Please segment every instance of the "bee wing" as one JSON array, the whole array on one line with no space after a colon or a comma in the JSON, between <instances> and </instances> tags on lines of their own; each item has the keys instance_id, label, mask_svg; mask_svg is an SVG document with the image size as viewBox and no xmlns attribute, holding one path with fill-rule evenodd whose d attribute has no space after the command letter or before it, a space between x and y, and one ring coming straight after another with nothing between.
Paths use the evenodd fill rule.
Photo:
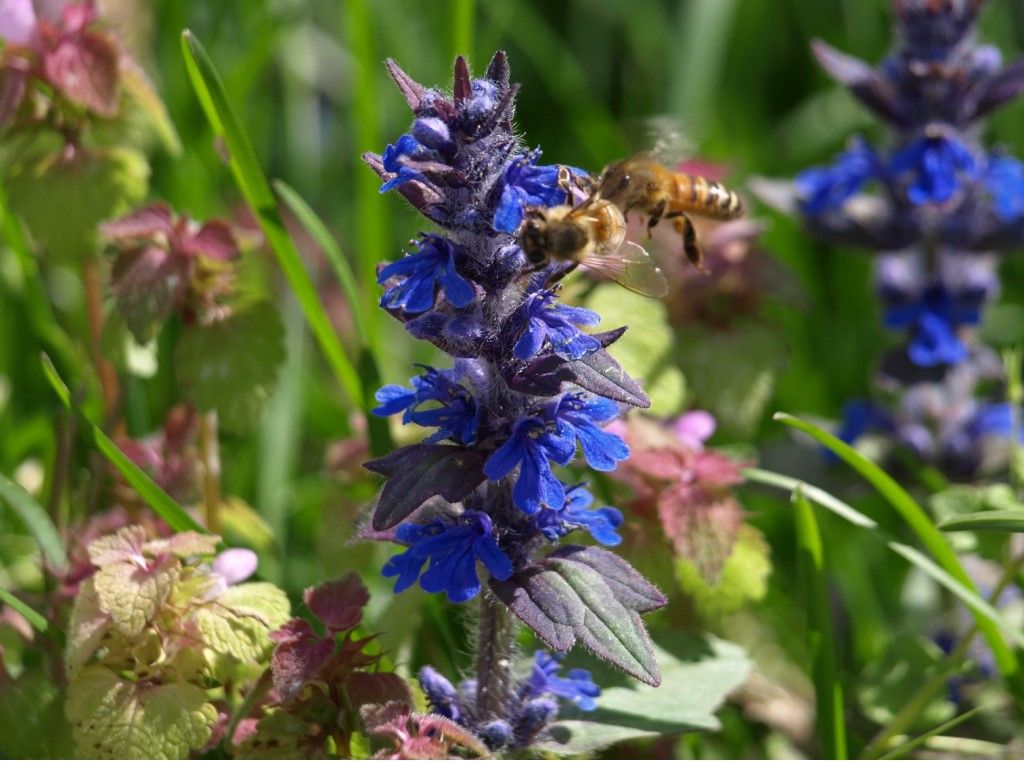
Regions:
<instances>
[{"instance_id":1,"label":"bee wing","mask_svg":"<svg viewBox=\"0 0 1024 761\"><path fill-rule=\"evenodd\" d=\"M683 162L692 159L696 153L696 147L692 139L688 137L685 127L678 119L665 115L649 117L641 121L640 128L634 133L644 144L636 146L638 150L650 156L664 166L673 169Z\"/></svg>"},{"instance_id":2,"label":"bee wing","mask_svg":"<svg viewBox=\"0 0 1024 761\"><path fill-rule=\"evenodd\" d=\"M579 263L600 274L606 276L627 289L642 295L657 298L664 297L668 292L668 282L661 270L642 247L635 243L627 241L614 252L604 254L594 253L580 257Z\"/></svg>"}]
</instances>

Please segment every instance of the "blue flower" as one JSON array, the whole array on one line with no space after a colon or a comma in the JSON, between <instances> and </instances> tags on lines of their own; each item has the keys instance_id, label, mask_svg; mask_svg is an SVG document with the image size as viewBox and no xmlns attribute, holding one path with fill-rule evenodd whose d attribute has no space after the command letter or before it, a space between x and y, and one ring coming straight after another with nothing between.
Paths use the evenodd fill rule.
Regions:
<instances>
[{"instance_id":1,"label":"blue flower","mask_svg":"<svg viewBox=\"0 0 1024 761\"><path fill-rule=\"evenodd\" d=\"M404 134L395 143L387 146L382 157L382 162L385 170L398 175L388 180L381 185L379 192L383 193L391 190L408 181L422 178L422 174L405 165L399 160L403 157L410 156L420 145L412 135Z\"/></svg>"},{"instance_id":2,"label":"blue flower","mask_svg":"<svg viewBox=\"0 0 1024 761\"><path fill-rule=\"evenodd\" d=\"M522 331L513 349L514 356L522 360L534 357L548 340L557 355L566 359L577 360L602 348L598 340L580 331L576 325L596 325L601 318L592 310L555 303L556 295L552 290L540 289L528 297L512 319L513 328Z\"/></svg>"},{"instance_id":3,"label":"blue flower","mask_svg":"<svg viewBox=\"0 0 1024 761\"><path fill-rule=\"evenodd\" d=\"M537 651L531 673L525 685L527 695L536 696L549 694L571 701L582 711L594 711L597 706L596 698L600 695L601 690L593 680L590 671L583 669L571 669L566 677L557 676L561 667L557 658L544 651Z\"/></svg>"},{"instance_id":4,"label":"blue flower","mask_svg":"<svg viewBox=\"0 0 1024 761\"><path fill-rule=\"evenodd\" d=\"M968 432L972 439L976 439L986 436L996 436L1004 438L1012 438L1014 431L1014 413L1012 405L1005 402L999 403L989 403L981 405L968 425ZM1024 425L1018 433L1019 439L1024 443Z\"/></svg>"},{"instance_id":5,"label":"blue flower","mask_svg":"<svg viewBox=\"0 0 1024 761\"><path fill-rule=\"evenodd\" d=\"M864 434L875 431L891 431L894 426L890 417L878 404L862 399L856 399L847 401L843 408L842 422L835 436L846 443L852 444Z\"/></svg>"},{"instance_id":6,"label":"blue flower","mask_svg":"<svg viewBox=\"0 0 1024 761\"><path fill-rule=\"evenodd\" d=\"M979 323L981 316L980 305L972 298L964 301L957 299L942 285L928 287L919 299L908 303L891 305L885 311L885 325L894 329L912 327L914 332L908 347L908 356L914 364L923 367L932 367L942 364L958 364L968 356L967 349L957 336L956 328L961 325L973 325Z\"/></svg>"},{"instance_id":7,"label":"blue flower","mask_svg":"<svg viewBox=\"0 0 1024 761\"><path fill-rule=\"evenodd\" d=\"M582 394L566 394L554 404L551 415L563 435L576 437L582 446L584 456L588 464L593 468L600 471L612 471L618 462L629 457L629 448L619 436L602 430L598 424L609 422L618 416L618 406L610 400L595 396L586 397Z\"/></svg>"},{"instance_id":8,"label":"blue flower","mask_svg":"<svg viewBox=\"0 0 1024 761\"><path fill-rule=\"evenodd\" d=\"M534 163L541 153L537 150L528 153L509 164L505 172L502 191L493 222L494 229L500 232L516 232L523 220L525 206L552 206L566 203L566 192L558 186L559 167L556 165L538 166Z\"/></svg>"},{"instance_id":9,"label":"blue flower","mask_svg":"<svg viewBox=\"0 0 1024 761\"><path fill-rule=\"evenodd\" d=\"M623 514L614 507L591 509L593 497L583 484L577 484L567 489L564 503L561 509L544 509L535 515L535 525L548 540L554 542L577 528L584 528L601 544L608 546L616 546L623 540L616 530L623 523Z\"/></svg>"},{"instance_id":10,"label":"blue flower","mask_svg":"<svg viewBox=\"0 0 1024 761\"><path fill-rule=\"evenodd\" d=\"M383 284L393 277L405 278L402 282L386 291L381 298L381 305L387 309L401 309L410 314L425 312L433 307L438 285L443 290L448 301L457 308L463 308L471 304L476 295L475 287L458 273L455 263L455 256L458 250L456 245L441 236L429 235L418 243L418 251L384 267L378 275L378 283Z\"/></svg>"},{"instance_id":11,"label":"blue flower","mask_svg":"<svg viewBox=\"0 0 1024 761\"><path fill-rule=\"evenodd\" d=\"M513 491L513 503L527 514L534 514L543 506L563 505L565 498L564 486L552 473L550 462L565 466L573 457L576 449L574 439L568 438L553 430L540 418L526 417L517 420L513 426L511 437L489 457L484 466L484 472L490 480L498 480L506 476L519 466L519 471Z\"/></svg>"},{"instance_id":12,"label":"blue flower","mask_svg":"<svg viewBox=\"0 0 1024 761\"><path fill-rule=\"evenodd\" d=\"M477 560L481 561L492 576L500 580L507 580L513 572L512 562L497 544L491 519L486 513L466 510L455 522L436 520L428 524L402 524L396 534L398 540L411 546L405 552L394 556L383 567L382 572L385 577L397 577L394 592L400 593L419 580L420 585L426 592L435 593L444 591L451 602L464 602L476 596L481 587L476 568ZM429 559L430 564L425 573L420 576L423 567Z\"/></svg>"},{"instance_id":13,"label":"blue flower","mask_svg":"<svg viewBox=\"0 0 1024 761\"><path fill-rule=\"evenodd\" d=\"M439 427L438 431L427 438L424 443L434 443L443 439L450 438L467 445L475 439L479 424L479 414L476 400L464 386L456 381L456 373L452 371L441 371L425 366L425 373L410 379L411 388L395 385L387 385L378 390L375 397L381 404L371 412L379 416L388 416L404 411L403 423L414 423L426 427ZM437 401L440 405L423 410L420 405Z\"/></svg>"},{"instance_id":14,"label":"blue flower","mask_svg":"<svg viewBox=\"0 0 1024 761\"><path fill-rule=\"evenodd\" d=\"M935 203L944 203L952 198L961 188L961 175L971 178L976 177L976 162L970 150L961 142L951 137L926 135L919 138L892 156L890 162L890 170L894 175L909 174L912 180L907 190L908 199L916 205Z\"/></svg>"},{"instance_id":15,"label":"blue flower","mask_svg":"<svg viewBox=\"0 0 1024 761\"><path fill-rule=\"evenodd\" d=\"M450 681L433 668L425 665L419 672L418 679L420 685L429 702L430 710L458 723L462 721L462 710L458 693Z\"/></svg>"},{"instance_id":16,"label":"blue flower","mask_svg":"<svg viewBox=\"0 0 1024 761\"><path fill-rule=\"evenodd\" d=\"M879 175L879 160L873 149L863 139L856 139L846 151L838 156L832 165L807 169L794 179L803 212L813 216L838 208L858 191L867 181Z\"/></svg>"},{"instance_id":17,"label":"blue flower","mask_svg":"<svg viewBox=\"0 0 1024 761\"><path fill-rule=\"evenodd\" d=\"M985 183L993 201L996 214L1003 222L1012 223L1024 216L1024 163L1006 156L997 156L990 159L986 168Z\"/></svg>"}]
</instances>

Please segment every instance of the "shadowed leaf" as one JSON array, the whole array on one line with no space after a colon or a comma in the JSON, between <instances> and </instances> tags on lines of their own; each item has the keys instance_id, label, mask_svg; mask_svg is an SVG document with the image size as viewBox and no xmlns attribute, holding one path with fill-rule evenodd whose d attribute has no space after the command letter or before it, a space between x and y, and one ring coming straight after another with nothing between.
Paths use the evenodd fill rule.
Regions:
<instances>
[{"instance_id":1,"label":"shadowed leaf","mask_svg":"<svg viewBox=\"0 0 1024 761\"><path fill-rule=\"evenodd\" d=\"M386 530L396 525L432 497L439 496L453 503L461 501L486 479L482 467L488 453L454 446L418 444L402 448L384 457L364 463L364 468L383 475L388 479L378 499L373 518L373 528L378 531Z\"/></svg>"}]
</instances>

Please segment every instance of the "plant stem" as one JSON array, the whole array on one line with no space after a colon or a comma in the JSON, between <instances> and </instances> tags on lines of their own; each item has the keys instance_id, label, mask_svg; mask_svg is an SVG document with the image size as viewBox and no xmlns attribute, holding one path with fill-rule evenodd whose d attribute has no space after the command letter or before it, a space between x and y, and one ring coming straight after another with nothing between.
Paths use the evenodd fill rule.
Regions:
<instances>
[{"instance_id":1,"label":"plant stem","mask_svg":"<svg viewBox=\"0 0 1024 761\"><path fill-rule=\"evenodd\" d=\"M944 685L949 675L960 665L979 630L976 622L962 638L941 667L929 678L913 696L893 717L890 721L871 741L861 754L862 758L875 758L883 754L894 737L902 733L911 726L935 695ZM987 600L993 605L1024 567L1024 552L1007 564L1001 577Z\"/></svg>"},{"instance_id":2,"label":"plant stem","mask_svg":"<svg viewBox=\"0 0 1024 761\"><path fill-rule=\"evenodd\" d=\"M206 527L213 533L220 533L219 508L221 501L221 492L220 483L221 471L218 436L218 424L216 411L199 414L199 450L202 472L203 498L203 516Z\"/></svg>"},{"instance_id":3,"label":"plant stem","mask_svg":"<svg viewBox=\"0 0 1024 761\"><path fill-rule=\"evenodd\" d=\"M510 687L510 673L514 628L508 609L485 587L480 596L480 615L476 642L477 714L481 721L492 720L503 716Z\"/></svg>"},{"instance_id":4,"label":"plant stem","mask_svg":"<svg viewBox=\"0 0 1024 761\"><path fill-rule=\"evenodd\" d=\"M93 257L88 257L84 260L82 273L90 335L90 352L95 369L100 382L106 418L111 421L117 403L118 395L118 381L115 369L103 356L101 348L102 337L105 320L102 303L102 287L97 260Z\"/></svg>"}]
</instances>

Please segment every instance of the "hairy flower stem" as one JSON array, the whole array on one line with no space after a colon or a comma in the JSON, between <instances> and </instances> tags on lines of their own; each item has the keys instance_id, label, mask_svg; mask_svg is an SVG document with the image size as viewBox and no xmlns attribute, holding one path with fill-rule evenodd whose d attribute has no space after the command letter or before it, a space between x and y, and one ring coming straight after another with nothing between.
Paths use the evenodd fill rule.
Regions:
<instances>
[{"instance_id":1,"label":"hairy flower stem","mask_svg":"<svg viewBox=\"0 0 1024 761\"><path fill-rule=\"evenodd\" d=\"M213 533L219 533L220 529L219 510L221 499L220 477L221 473L218 434L218 423L216 410L199 415L199 450L202 467L203 499L203 516L206 527Z\"/></svg>"},{"instance_id":2,"label":"hairy flower stem","mask_svg":"<svg viewBox=\"0 0 1024 761\"><path fill-rule=\"evenodd\" d=\"M912 697L875 736L862 752L861 757L868 758L876 758L882 755L896 736L907 730L927 707L935 696L944 686L951 675L962 663L979 630L976 622L961 639L942 665L921 687ZM1001 577L988 597L988 602L993 605L1024 568L1024 552L1008 562Z\"/></svg>"},{"instance_id":3,"label":"hairy flower stem","mask_svg":"<svg viewBox=\"0 0 1024 761\"><path fill-rule=\"evenodd\" d=\"M103 398L105 415L108 420L112 419L119 395L117 374L113 366L104 358L101 348L102 337L105 320L102 304L102 285L97 262L93 257L85 258L82 272L87 314L90 332L90 351L93 363L99 379Z\"/></svg>"},{"instance_id":4,"label":"hairy flower stem","mask_svg":"<svg viewBox=\"0 0 1024 761\"><path fill-rule=\"evenodd\" d=\"M477 718L482 722L503 717L509 694L514 626L507 608L497 600L489 590L484 588L480 597L480 615L476 640Z\"/></svg>"}]
</instances>

